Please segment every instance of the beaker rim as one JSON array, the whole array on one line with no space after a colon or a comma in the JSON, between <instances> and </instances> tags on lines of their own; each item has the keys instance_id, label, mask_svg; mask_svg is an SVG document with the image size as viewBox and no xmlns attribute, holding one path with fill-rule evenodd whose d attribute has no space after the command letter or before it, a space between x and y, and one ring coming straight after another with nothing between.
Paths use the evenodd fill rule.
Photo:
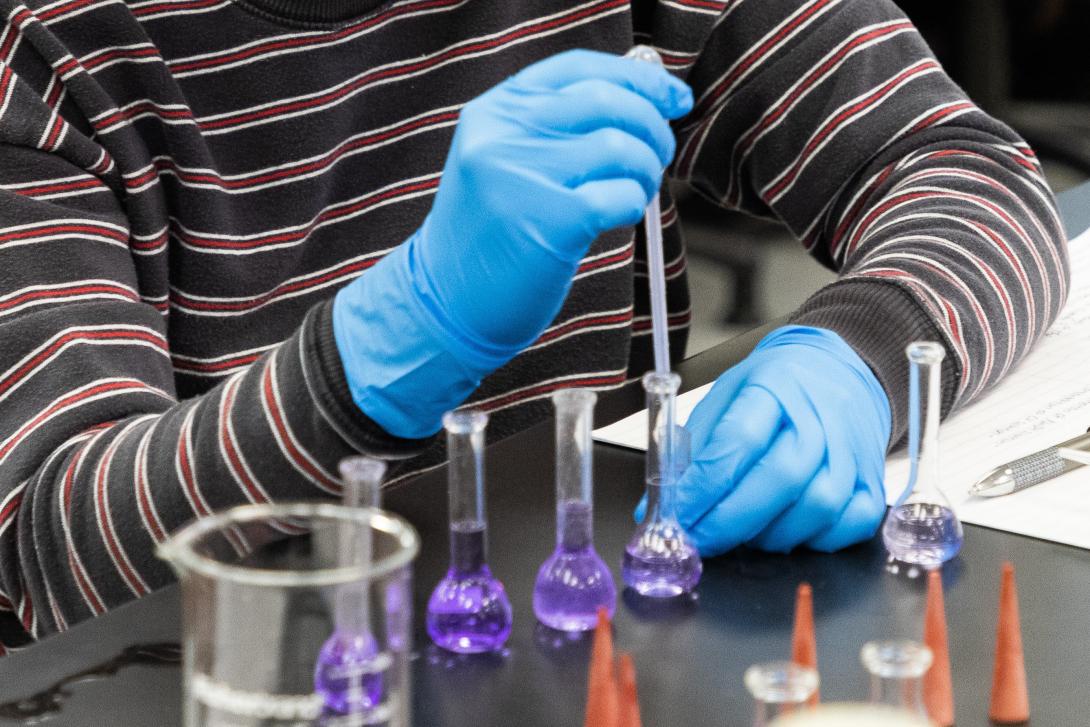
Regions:
<instances>
[{"instance_id":1,"label":"beaker rim","mask_svg":"<svg viewBox=\"0 0 1090 727\"><path fill-rule=\"evenodd\" d=\"M287 588L308 588L337 585L362 580L374 581L407 567L419 553L420 541L417 532L404 518L386 511L369 507L350 507L328 503L281 503L240 505L197 519L176 531L156 548L156 555L166 561L179 573L197 573L204 576L251 586ZM399 547L392 553L371 563L306 570L293 569L260 569L227 563L197 552L193 546L203 536L231 526L265 520L277 520L287 518L319 518L356 522L394 537Z\"/></svg>"}]
</instances>

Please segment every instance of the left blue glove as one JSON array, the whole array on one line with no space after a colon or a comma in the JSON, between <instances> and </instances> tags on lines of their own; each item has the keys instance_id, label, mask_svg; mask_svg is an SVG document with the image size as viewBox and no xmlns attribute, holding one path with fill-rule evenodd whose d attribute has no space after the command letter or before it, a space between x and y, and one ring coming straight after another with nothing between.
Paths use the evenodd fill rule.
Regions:
<instances>
[{"instance_id":1,"label":"left blue glove","mask_svg":"<svg viewBox=\"0 0 1090 727\"><path fill-rule=\"evenodd\" d=\"M787 325L768 334L745 360L722 375L693 412L687 424L692 438L692 464L679 482L678 513L682 525L689 531L703 555L716 555L743 543L767 550L786 552L802 544L820 550L836 550L873 536L885 512L883 482L885 453L891 431L891 413L887 396L867 364L836 334L824 329Z\"/></svg>"}]
</instances>

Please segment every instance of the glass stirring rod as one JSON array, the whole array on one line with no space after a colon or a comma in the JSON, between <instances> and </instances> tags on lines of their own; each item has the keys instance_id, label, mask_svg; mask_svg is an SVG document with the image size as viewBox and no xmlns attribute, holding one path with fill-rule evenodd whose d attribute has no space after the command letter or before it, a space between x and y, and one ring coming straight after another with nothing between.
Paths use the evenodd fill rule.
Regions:
<instances>
[{"instance_id":1,"label":"glass stirring rod","mask_svg":"<svg viewBox=\"0 0 1090 727\"><path fill-rule=\"evenodd\" d=\"M376 663L378 647L370 628L370 605L368 599L368 584L364 582L338 586L334 594L334 632L321 649L315 669L315 691L322 696L326 711L335 714L357 714L368 711L380 703L383 688L380 665ZM382 481L386 471L386 463L367 457L351 457L341 461L339 468L343 483L342 504L346 507L379 507ZM344 524L337 536L338 563L345 567L369 564L372 559L370 533Z\"/></svg>"}]
</instances>

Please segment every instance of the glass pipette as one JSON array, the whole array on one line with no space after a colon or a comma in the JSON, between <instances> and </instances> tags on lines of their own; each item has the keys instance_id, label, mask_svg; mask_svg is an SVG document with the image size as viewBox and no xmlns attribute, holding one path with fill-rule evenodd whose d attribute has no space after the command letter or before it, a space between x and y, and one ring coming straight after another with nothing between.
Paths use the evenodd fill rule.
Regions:
<instances>
[{"instance_id":1,"label":"glass pipette","mask_svg":"<svg viewBox=\"0 0 1090 727\"><path fill-rule=\"evenodd\" d=\"M958 554L963 542L963 528L949 502L940 490L939 424L941 409L941 366L945 353L943 345L933 342L913 342L906 349L910 367L909 453L911 461L909 483L904 494L889 510L882 529L882 534L893 568L899 563L926 569L937 568Z\"/></svg>"},{"instance_id":2,"label":"glass pipette","mask_svg":"<svg viewBox=\"0 0 1090 727\"><path fill-rule=\"evenodd\" d=\"M511 634L512 610L502 583L493 576L487 563L487 529L484 494L484 432L489 417L483 411L461 410L444 414L443 423L447 433L450 541L451 562L447 572L430 596L426 617L428 635L439 647L459 653L482 653L500 648Z\"/></svg>"},{"instance_id":3,"label":"glass pipette","mask_svg":"<svg viewBox=\"0 0 1090 727\"><path fill-rule=\"evenodd\" d=\"M374 669L378 647L370 628L370 608L367 582L339 586L334 593L334 634L323 644L315 668L315 689L323 698L325 708L335 714L356 714L371 709L380 702L382 690L382 677L378 670ZM380 503L381 483L386 471L386 463L367 457L351 457L341 461L339 468L343 484L342 504L347 507L378 507ZM370 533L344 524L338 533L338 561L344 567L370 563L372 559Z\"/></svg>"},{"instance_id":4,"label":"glass pipette","mask_svg":"<svg viewBox=\"0 0 1090 727\"><path fill-rule=\"evenodd\" d=\"M670 370L664 258L663 254L660 200L660 195L656 193L646 207L644 221L648 263L655 371L664 376ZM638 45L631 48L624 57L656 64L662 66L661 56L650 46Z\"/></svg>"},{"instance_id":5,"label":"glass pipette","mask_svg":"<svg viewBox=\"0 0 1090 727\"><path fill-rule=\"evenodd\" d=\"M590 630L596 626L598 607L605 607L611 619L616 608L616 590L612 574L594 549L593 526L592 424L596 395L588 389L557 390L552 396L555 409L557 521L556 548L539 570L533 594L533 609L539 621L552 628L569 632Z\"/></svg>"},{"instance_id":6,"label":"glass pipette","mask_svg":"<svg viewBox=\"0 0 1090 727\"><path fill-rule=\"evenodd\" d=\"M648 408L648 445L646 459L646 515L635 531L625 550L622 565L624 583L641 595L655 597L671 597L690 592L698 584L702 571L702 564L698 553L691 540L677 520L676 505L677 479L688 465L689 451L688 431L672 424L672 413L681 378L673 372L664 375L649 371L643 378Z\"/></svg>"}]
</instances>

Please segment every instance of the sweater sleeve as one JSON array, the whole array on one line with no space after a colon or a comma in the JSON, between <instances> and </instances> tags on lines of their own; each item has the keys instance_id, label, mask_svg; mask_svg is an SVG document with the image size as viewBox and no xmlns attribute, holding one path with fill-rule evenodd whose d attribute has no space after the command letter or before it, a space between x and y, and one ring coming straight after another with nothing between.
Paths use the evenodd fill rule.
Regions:
<instances>
[{"instance_id":1,"label":"sweater sleeve","mask_svg":"<svg viewBox=\"0 0 1090 727\"><path fill-rule=\"evenodd\" d=\"M673 173L719 205L782 221L818 260L839 272L838 280L814 295L793 316L793 322L837 331L868 362L889 395L893 412L892 445L906 432L908 373L904 349L914 339L939 340L948 350L943 372L944 413L967 403L1010 371L1047 329L1065 302L1069 277L1065 238L1051 195L1033 152L1013 131L975 106L943 71L912 24L889 0L729 0L719 4L714 25L691 60L676 52L696 96L694 112L677 126L679 142ZM691 5L660 2L652 24L679 23L669 9Z\"/></svg>"},{"instance_id":2,"label":"sweater sleeve","mask_svg":"<svg viewBox=\"0 0 1090 727\"><path fill-rule=\"evenodd\" d=\"M416 453L424 443L391 438L352 406L333 342L329 303L317 305L288 340L202 396L179 401L174 390L165 301L143 297L132 256L141 254L140 241L131 239L113 163L102 148L76 130L6 67L0 67L0 334L0 530L0 637L8 648L68 626L147 592L171 579L168 567L155 558L155 544L191 518L238 503L334 496L341 488L333 473L339 458L358 451L395 458Z\"/></svg>"}]
</instances>

